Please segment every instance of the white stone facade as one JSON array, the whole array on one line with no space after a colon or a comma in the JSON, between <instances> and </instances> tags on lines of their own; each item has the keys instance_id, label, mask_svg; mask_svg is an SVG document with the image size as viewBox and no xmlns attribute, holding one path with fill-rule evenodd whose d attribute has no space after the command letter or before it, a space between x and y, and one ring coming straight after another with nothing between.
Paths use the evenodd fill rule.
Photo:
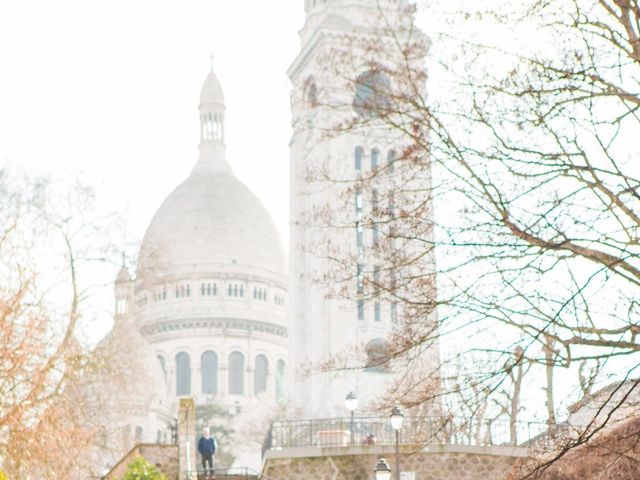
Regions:
<instances>
[{"instance_id":1,"label":"white stone facade","mask_svg":"<svg viewBox=\"0 0 640 480\"><path fill-rule=\"evenodd\" d=\"M392 371L366 368L368 346L384 343L394 329L400 312L391 297L382 295L377 298L360 285L365 274L375 281L379 260L374 251L381 232L353 226L375 208L394 208L380 192L391 191L393 185L404 181L402 172L386 167L406 145L406 140L387 125L372 118L366 128L338 130L339 125L347 125L357 113L358 79L373 73L372 65L379 65L381 70L397 70L402 61L396 42L411 34L421 47L412 60L417 69L421 68L426 52L427 39L413 28L413 9L406 0L305 0L306 22L300 33L301 51L288 72L293 85L291 100L294 132L291 142L290 240L289 305L291 376L294 403L310 417L346 416L345 397L352 390L360 399L361 408L375 403L394 380ZM344 274L345 281L337 285L332 272L336 267L334 255L351 266L352 275ZM329 373L305 375L306 367L324 365ZM428 353L431 366L438 361L438 351ZM331 227L327 227L322 211L330 211ZM360 191L356 179L370 177ZM431 258L423 268L433 269ZM420 179L423 188L431 179ZM345 192L354 198L345 201ZM375 168L384 172L374 175ZM326 285L322 279L332 279Z\"/></svg>"},{"instance_id":2,"label":"white stone facade","mask_svg":"<svg viewBox=\"0 0 640 480\"><path fill-rule=\"evenodd\" d=\"M162 406L161 415L153 405L126 414L119 422L124 433L131 432L125 450L138 442L171 441L165 434L169 420L176 416L180 398L194 398L197 405L213 404L239 413L246 406L271 406L284 399L288 350L286 313L287 291L284 255L280 237L270 216L260 201L233 173L225 157L224 132L224 99L219 81L212 70L204 82L200 98L201 139L198 159L189 177L180 184L161 205L148 227L140 251L135 279L130 279L124 267L118 274L116 281L116 332L125 318L132 337L140 338L143 345L137 346L147 376L153 380L151 390ZM142 428L143 436L135 434Z\"/></svg>"}]
</instances>

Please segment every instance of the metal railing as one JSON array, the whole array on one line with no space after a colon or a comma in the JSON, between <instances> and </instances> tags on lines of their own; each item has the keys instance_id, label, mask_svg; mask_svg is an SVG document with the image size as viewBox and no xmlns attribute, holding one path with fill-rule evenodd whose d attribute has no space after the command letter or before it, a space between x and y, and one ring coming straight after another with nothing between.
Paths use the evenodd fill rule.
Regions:
<instances>
[{"instance_id":1,"label":"metal railing","mask_svg":"<svg viewBox=\"0 0 640 480\"><path fill-rule=\"evenodd\" d=\"M406 417L400 435L400 442L404 444L439 444L481 446L524 446L539 445L545 442L547 438L548 424L541 422L519 422L513 423L505 419L495 419L459 418L448 416L432 417ZM353 419L347 418L321 419L272 422L262 446L262 456L268 450L295 447L334 447L354 445L395 445L395 432L392 428L388 418L372 417L357 417ZM555 433L569 431L563 424L556 427Z\"/></svg>"}]
</instances>

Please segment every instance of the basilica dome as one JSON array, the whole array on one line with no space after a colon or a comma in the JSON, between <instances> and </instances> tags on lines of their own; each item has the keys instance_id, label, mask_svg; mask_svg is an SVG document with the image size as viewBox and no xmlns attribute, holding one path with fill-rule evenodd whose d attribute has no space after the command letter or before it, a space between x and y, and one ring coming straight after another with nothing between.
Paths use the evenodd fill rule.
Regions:
<instances>
[{"instance_id":1,"label":"basilica dome","mask_svg":"<svg viewBox=\"0 0 640 480\"><path fill-rule=\"evenodd\" d=\"M159 274L173 277L187 274L210 273L229 270L240 270L248 266L252 271L270 275L284 275L284 258L282 244L277 230L268 212L258 198L240 181L234 176L229 168L207 168L206 162L199 162L191 175L174 190L159 208L147 230L140 251L140 269L149 271L152 265L158 269Z\"/></svg>"},{"instance_id":2,"label":"basilica dome","mask_svg":"<svg viewBox=\"0 0 640 480\"><path fill-rule=\"evenodd\" d=\"M159 208L148 227L140 250L138 279L151 279L151 285L186 278L196 278L218 273L256 275L284 282L285 274L285 259L279 234L266 208L247 186L235 177L225 157L224 132L224 98L220 84L212 69L203 84L200 97L200 108L201 140L199 148L199 158L189 177L172 192Z\"/></svg>"}]
</instances>

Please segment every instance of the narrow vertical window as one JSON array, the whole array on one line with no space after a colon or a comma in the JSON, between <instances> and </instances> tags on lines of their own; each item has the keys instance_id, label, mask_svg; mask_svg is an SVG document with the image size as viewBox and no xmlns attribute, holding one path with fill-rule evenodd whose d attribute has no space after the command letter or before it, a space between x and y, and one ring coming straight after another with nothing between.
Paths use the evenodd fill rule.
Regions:
<instances>
[{"instance_id":1,"label":"narrow vertical window","mask_svg":"<svg viewBox=\"0 0 640 480\"><path fill-rule=\"evenodd\" d=\"M357 147L356 146L354 155L355 159L355 170L359 175L362 169L362 162L363 150L361 147Z\"/></svg>"},{"instance_id":2,"label":"narrow vertical window","mask_svg":"<svg viewBox=\"0 0 640 480\"><path fill-rule=\"evenodd\" d=\"M232 352L229 357L229 394L240 395L244 394L244 355L239 352Z\"/></svg>"},{"instance_id":3,"label":"narrow vertical window","mask_svg":"<svg viewBox=\"0 0 640 480\"><path fill-rule=\"evenodd\" d=\"M262 354L257 356L255 360L254 381L254 394L257 395L261 393L266 392L267 388L268 365L268 361L265 355Z\"/></svg>"},{"instance_id":4,"label":"narrow vertical window","mask_svg":"<svg viewBox=\"0 0 640 480\"><path fill-rule=\"evenodd\" d=\"M364 320L364 301L362 300L358 300L357 303L357 319L360 320Z\"/></svg>"},{"instance_id":5,"label":"narrow vertical window","mask_svg":"<svg viewBox=\"0 0 640 480\"><path fill-rule=\"evenodd\" d=\"M176 395L180 396L191 395L191 375L190 358L188 354L184 352L181 352L176 355Z\"/></svg>"},{"instance_id":6,"label":"narrow vertical window","mask_svg":"<svg viewBox=\"0 0 640 480\"><path fill-rule=\"evenodd\" d=\"M363 224L363 204L362 191L357 187L355 194L356 218L356 239L357 251L358 255L362 255L364 252L364 242L363 235L364 231Z\"/></svg>"},{"instance_id":7,"label":"narrow vertical window","mask_svg":"<svg viewBox=\"0 0 640 480\"><path fill-rule=\"evenodd\" d=\"M372 170L374 170L378 167L379 161L379 149L375 148L371 150L371 166Z\"/></svg>"},{"instance_id":8,"label":"narrow vertical window","mask_svg":"<svg viewBox=\"0 0 640 480\"><path fill-rule=\"evenodd\" d=\"M395 167L396 157L396 153L393 149L388 152L387 159L387 165L388 171L389 173L393 173Z\"/></svg>"},{"instance_id":9,"label":"narrow vertical window","mask_svg":"<svg viewBox=\"0 0 640 480\"><path fill-rule=\"evenodd\" d=\"M281 358L277 363L276 372L275 387L276 397L276 401L280 401L284 400L286 384L286 366L284 361Z\"/></svg>"},{"instance_id":10,"label":"narrow vertical window","mask_svg":"<svg viewBox=\"0 0 640 480\"><path fill-rule=\"evenodd\" d=\"M218 372L218 358L215 352L207 351L201 355L201 377L202 394L217 394Z\"/></svg>"},{"instance_id":11,"label":"narrow vertical window","mask_svg":"<svg viewBox=\"0 0 640 480\"><path fill-rule=\"evenodd\" d=\"M381 307L379 299L380 287L380 270L378 266L375 266L373 273L373 283L375 303L374 304L374 321L381 321Z\"/></svg>"},{"instance_id":12,"label":"narrow vertical window","mask_svg":"<svg viewBox=\"0 0 640 480\"><path fill-rule=\"evenodd\" d=\"M379 242L379 229L377 220L378 212L378 194L377 190L373 189L372 192L372 242L373 246L377 246Z\"/></svg>"},{"instance_id":13,"label":"narrow vertical window","mask_svg":"<svg viewBox=\"0 0 640 480\"><path fill-rule=\"evenodd\" d=\"M363 294L364 290L364 272L363 265L358 263L356 266L356 276L357 294Z\"/></svg>"}]
</instances>

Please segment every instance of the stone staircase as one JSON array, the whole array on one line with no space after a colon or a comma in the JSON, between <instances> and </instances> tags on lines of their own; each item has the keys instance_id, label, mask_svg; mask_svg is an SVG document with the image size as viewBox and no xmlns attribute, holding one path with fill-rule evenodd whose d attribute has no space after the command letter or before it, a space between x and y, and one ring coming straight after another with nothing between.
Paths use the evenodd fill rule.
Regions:
<instances>
[{"instance_id":1,"label":"stone staircase","mask_svg":"<svg viewBox=\"0 0 640 480\"><path fill-rule=\"evenodd\" d=\"M217 470L214 477L208 477L201 473L198 473L197 478L199 480L220 480L271 480L260 474L260 473L248 468L236 468L229 470Z\"/></svg>"},{"instance_id":2,"label":"stone staircase","mask_svg":"<svg viewBox=\"0 0 640 480\"><path fill-rule=\"evenodd\" d=\"M231 473L231 474L215 474L215 480L261 480L261 476L253 474L236 474ZM206 476L199 474L197 478L199 480L209 480ZM214 477L208 477L212 479Z\"/></svg>"}]
</instances>

